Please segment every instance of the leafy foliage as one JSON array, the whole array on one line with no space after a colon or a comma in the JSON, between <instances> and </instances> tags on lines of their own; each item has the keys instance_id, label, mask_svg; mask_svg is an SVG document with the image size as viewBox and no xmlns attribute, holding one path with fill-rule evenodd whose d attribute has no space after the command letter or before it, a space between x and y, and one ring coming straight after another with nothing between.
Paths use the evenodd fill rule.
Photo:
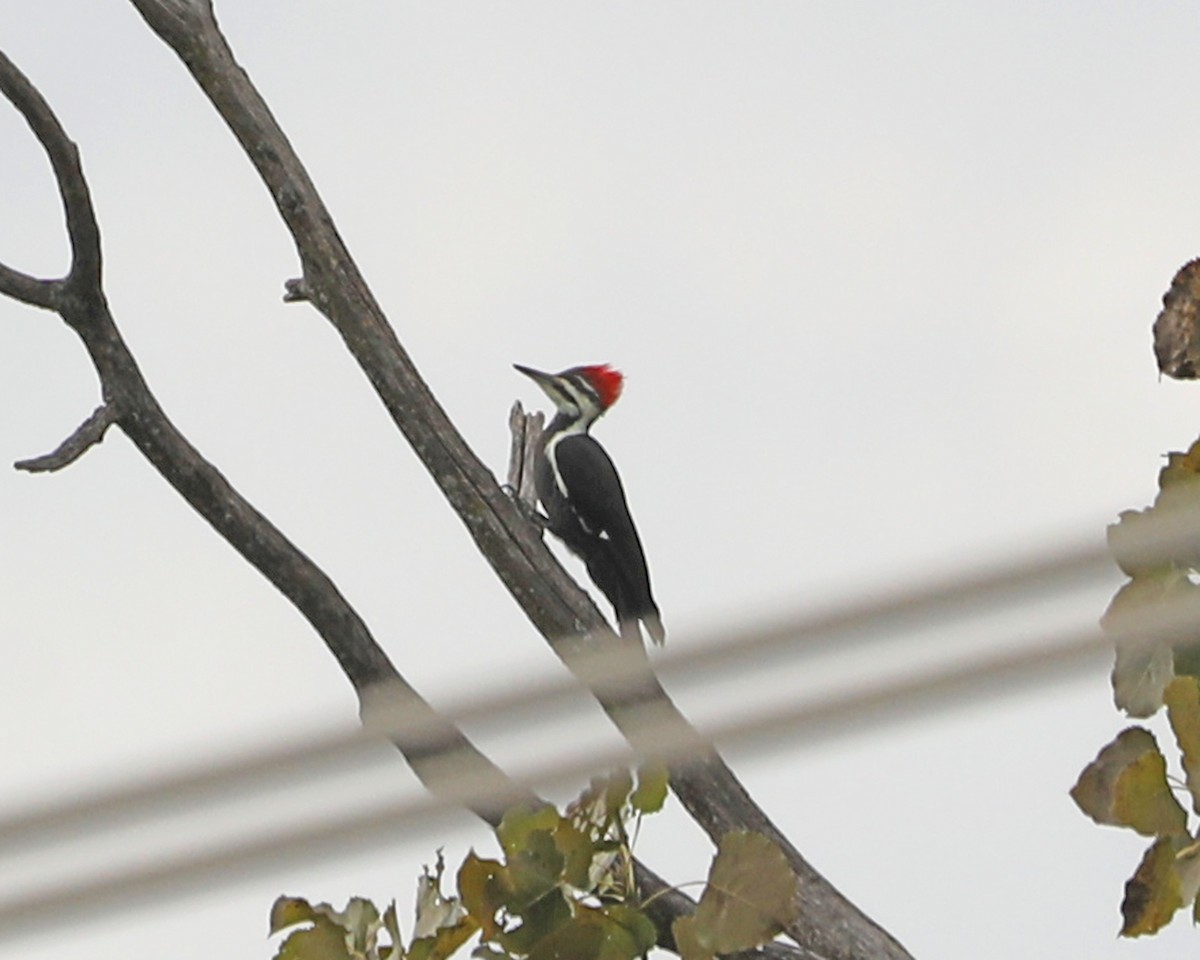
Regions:
<instances>
[{"instance_id":1,"label":"leafy foliage","mask_svg":"<svg viewBox=\"0 0 1200 960\"><path fill-rule=\"evenodd\" d=\"M434 874L428 871L419 879L414 937L408 946L404 947L394 902L381 914L372 902L363 898L351 898L344 911L336 911L326 903L312 904L302 898L279 897L271 910L270 933L275 934L302 924L308 925L290 933L281 944L275 960L440 960L451 955L476 932L477 926L455 898L447 898L440 892L445 863L439 854Z\"/></svg>"},{"instance_id":2,"label":"leafy foliage","mask_svg":"<svg viewBox=\"0 0 1200 960\"><path fill-rule=\"evenodd\" d=\"M1188 814L1175 797L1167 778L1166 761L1151 731L1136 726L1125 729L1084 770L1070 793L1078 806L1098 823L1128 828L1154 839L1133 876L1127 883L1122 908L1122 935L1133 936L1155 932L1167 923L1178 909L1191 903L1194 913L1200 912L1200 859L1195 831L1189 829ZM1200 679L1189 676L1175 678L1164 691L1170 723L1177 735L1186 768L1195 745L1192 738L1200 728ZM1193 808L1197 807L1196 782L1189 774Z\"/></svg>"},{"instance_id":3,"label":"leafy foliage","mask_svg":"<svg viewBox=\"0 0 1200 960\"><path fill-rule=\"evenodd\" d=\"M657 939L657 930L637 904L628 823L661 808L666 796L666 772L652 767L639 771L637 784L626 770L595 781L561 814L549 805L509 810L496 830L505 860L482 859L472 852L459 870L458 883L463 905L480 928L484 955L497 958L630 960L647 952Z\"/></svg>"},{"instance_id":4,"label":"leafy foliage","mask_svg":"<svg viewBox=\"0 0 1200 960\"><path fill-rule=\"evenodd\" d=\"M1138 620L1166 602L1200 602L1200 586L1194 581L1200 573L1200 549L1176 551L1170 559L1149 555L1141 545L1142 535L1149 524L1185 515L1195 516L1200 509L1200 441L1195 442L1186 453L1171 453L1159 476L1160 491L1153 506L1143 511L1125 511L1108 532L1109 547L1120 568L1131 578L1115 596L1101 622L1103 626L1118 635L1117 654L1113 675L1115 705L1133 717L1148 717L1161 708L1163 691L1177 673L1200 674L1200 637L1138 637Z\"/></svg>"},{"instance_id":5,"label":"leafy foliage","mask_svg":"<svg viewBox=\"0 0 1200 960\"><path fill-rule=\"evenodd\" d=\"M1142 511L1126 511L1108 531L1110 550L1129 580L1114 597L1101 622L1116 638L1116 656L1112 678L1115 704L1132 717L1149 717L1164 707L1177 744L1192 813L1200 814L1200 637L1193 628L1181 628L1169 636L1151 635L1141 625L1165 603L1200 604L1200 546L1177 549L1168 559L1146 552L1143 535L1150 523L1200 513L1200 439L1185 453L1171 453L1159 476L1160 491L1152 507ZM1176 797L1179 783L1168 778L1167 760L1150 730L1134 725L1124 730L1084 769L1070 794L1082 811L1098 823L1131 829L1153 840L1126 886L1122 906L1122 936L1136 936L1157 932L1185 905L1200 920L1200 846L1196 827L1189 824L1189 813Z\"/></svg>"},{"instance_id":6,"label":"leafy foliage","mask_svg":"<svg viewBox=\"0 0 1200 960\"><path fill-rule=\"evenodd\" d=\"M509 809L496 831L502 853L495 859L468 854L456 875L457 896L442 894L444 866L440 853L435 869L419 879L414 938L405 946L393 902L382 914L370 901L354 897L343 912L299 898L280 897L271 911L271 933L292 930L280 946L275 960L443 960L477 934L480 942L473 955L484 960L628 960L645 955L658 940L658 931L645 913L634 880L631 847L642 817L660 810L667 796L667 770L648 766L634 776L625 770L595 781L560 814L552 805ZM696 916L677 921L672 932L685 959L696 960L760 945L775 936L795 915L796 878L781 851L761 834L730 833L721 841Z\"/></svg>"}]
</instances>

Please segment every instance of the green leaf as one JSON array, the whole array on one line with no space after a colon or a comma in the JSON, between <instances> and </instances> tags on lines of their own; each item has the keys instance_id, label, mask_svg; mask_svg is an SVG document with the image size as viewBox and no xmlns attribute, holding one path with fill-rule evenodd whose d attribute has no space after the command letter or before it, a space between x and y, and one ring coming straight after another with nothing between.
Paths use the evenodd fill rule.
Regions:
<instances>
[{"instance_id":1,"label":"green leaf","mask_svg":"<svg viewBox=\"0 0 1200 960\"><path fill-rule=\"evenodd\" d=\"M512 960L511 956L504 951L490 944L482 943L472 950L471 956L480 960Z\"/></svg>"},{"instance_id":2,"label":"green leaf","mask_svg":"<svg viewBox=\"0 0 1200 960\"><path fill-rule=\"evenodd\" d=\"M304 922L312 921L315 917L313 907L306 899L280 896L272 906L269 923L269 935L273 935L289 927Z\"/></svg>"},{"instance_id":3,"label":"green leaf","mask_svg":"<svg viewBox=\"0 0 1200 960\"><path fill-rule=\"evenodd\" d=\"M665 766L657 764L649 764L638 768L638 785L630 797L630 803L635 810L645 814L655 813L662 809L668 795L669 773Z\"/></svg>"},{"instance_id":4,"label":"green leaf","mask_svg":"<svg viewBox=\"0 0 1200 960\"><path fill-rule=\"evenodd\" d=\"M444 960L453 954L480 929L479 925L468 915L452 925L439 927L434 935L415 939L411 945L408 954L409 960Z\"/></svg>"},{"instance_id":5,"label":"green leaf","mask_svg":"<svg viewBox=\"0 0 1200 960\"><path fill-rule=\"evenodd\" d=\"M1145 836L1179 836L1187 833L1187 814L1176 799L1166 780L1166 764L1162 754L1156 749L1137 758L1119 775L1116 785L1112 811L1119 821Z\"/></svg>"},{"instance_id":6,"label":"green leaf","mask_svg":"<svg viewBox=\"0 0 1200 960\"><path fill-rule=\"evenodd\" d=\"M509 809L504 815L500 824L496 829L497 835L506 854L509 855L527 845L527 837L535 831L550 832L556 828L560 819L558 812L552 805L545 804L537 807L517 806Z\"/></svg>"},{"instance_id":7,"label":"green leaf","mask_svg":"<svg viewBox=\"0 0 1200 960\"><path fill-rule=\"evenodd\" d=\"M350 898L344 911L336 911L327 903L311 904L303 898L279 897L271 909L270 926L272 934L300 923L310 922L312 927L294 932L282 943L277 956L281 960L340 960L344 957L354 959L374 956L378 934L383 925L377 909L371 901L358 897ZM338 947L330 946L335 940Z\"/></svg>"},{"instance_id":8,"label":"green leaf","mask_svg":"<svg viewBox=\"0 0 1200 960\"><path fill-rule=\"evenodd\" d=\"M457 886L462 903L470 916L479 926L485 939L494 939L501 933L496 918L498 913L511 896L511 886L505 866L495 860L479 858L472 850L465 859L457 874Z\"/></svg>"},{"instance_id":9,"label":"green leaf","mask_svg":"<svg viewBox=\"0 0 1200 960\"><path fill-rule=\"evenodd\" d=\"M553 834L554 843L564 859L561 875L562 881L581 891L590 892L592 887L589 873L595 852L595 848L591 840L586 834L565 820L560 822Z\"/></svg>"},{"instance_id":10,"label":"green leaf","mask_svg":"<svg viewBox=\"0 0 1200 960\"><path fill-rule=\"evenodd\" d=\"M599 960L604 938L603 930L598 926L574 919L561 925L550 934L536 942L529 951L528 960L562 960L567 957L571 960Z\"/></svg>"},{"instance_id":11,"label":"green leaf","mask_svg":"<svg viewBox=\"0 0 1200 960\"><path fill-rule=\"evenodd\" d=\"M1175 867L1176 847L1170 838L1163 837L1157 840L1147 851L1135 874L1127 883L1121 909L1123 922L1120 934L1126 937L1133 937L1155 932L1166 924L1183 904L1178 874Z\"/></svg>"},{"instance_id":12,"label":"green leaf","mask_svg":"<svg viewBox=\"0 0 1200 960\"><path fill-rule=\"evenodd\" d=\"M705 931L705 939L702 940L702 933L695 916L687 916L674 919L672 926L672 934L676 944L676 948L682 960L712 960L715 956L715 948Z\"/></svg>"},{"instance_id":13,"label":"green leaf","mask_svg":"<svg viewBox=\"0 0 1200 960\"><path fill-rule=\"evenodd\" d=\"M572 919L572 909L556 887L546 896L527 906L521 914L522 924L513 931L500 934L498 939L502 947L511 954L522 956L530 954L540 941L552 935L564 924Z\"/></svg>"},{"instance_id":14,"label":"green leaf","mask_svg":"<svg viewBox=\"0 0 1200 960\"><path fill-rule=\"evenodd\" d=\"M633 788L633 776L627 769L619 769L612 772L608 778L604 793L606 809L609 819L619 820Z\"/></svg>"},{"instance_id":15,"label":"green leaf","mask_svg":"<svg viewBox=\"0 0 1200 960\"><path fill-rule=\"evenodd\" d=\"M1175 854L1175 868L1178 875L1182 902L1186 904L1193 903L1193 909L1200 905L1200 843L1189 843Z\"/></svg>"},{"instance_id":16,"label":"green leaf","mask_svg":"<svg viewBox=\"0 0 1200 960\"><path fill-rule=\"evenodd\" d=\"M1200 642L1185 643L1181 642L1175 645L1173 649L1173 665L1175 674L1196 677L1200 677Z\"/></svg>"},{"instance_id":17,"label":"green leaf","mask_svg":"<svg viewBox=\"0 0 1200 960\"><path fill-rule=\"evenodd\" d=\"M564 870L565 858L556 845L552 834L547 830L537 830L524 835L524 845L511 851L508 858L507 871L511 892L504 905L511 911L519 914L530 904L539 900L552 890L557 889Z\"/></svg>"},{"instance_id":18,"label":"green leaf","mask_svg":"<svg viewBox=\"0 0 1200 960\"><path fill-rule=\"evenodd\" d=\"M283 941L276 955L276 960L358 960L348 949L345 928L326 917L315 917L311 927L293 932Z\"/></svg>"},{"instance_id":19,"label":"green leaf","mask_svg":"<svg viewBox=\"0 0 1200 960\"><path fill-rule=\"evenodd\" d=\"M1120 733L1117 738L1101 750L1096 759L1084 769L1070 794L1082 811L1098 823L1129 827L1146 836L1179 836L1186 833L1187 815L1172 793L1166 781L1166 765L1152 734L1140 727L1130 727Z\"/></svg>"},{"instance_id":20,"label":"green leaf","mask_svg":"<svg viewBox=\"0 0 1200 960\"><path fill-rule=\"evenodd\" d=\"M622 944L626 936L632 948L631 956L639 956L646 953L656 945L658 933L654 923L641 911L623 904L606 904L599 910L614 926L610 931L609 939L615 940L620 937ZM603 949L602 960L612 960Z\"/></svg>"},{"instance_id":21,"label":"green leaf","mask_svg":"<svg viewBox=\"0 0 1200 960\"><path fill-rule=\"evenodd\" d=\"M707 886L694 916L676 920L672 928L684 960L705 960L715 955L752 949L770 940L792 922L797 914L797 879L782 851L768 838L758 833L739 831L726 834L722 839L710 870Z\"/></svg>"},{"instance_id":22,"label":"green leaf","mask_svg":"<svg viewBox=\"0 0 1200 960\"><path fill-rule=\"evenodd\" d=\"M1164 691L1164 701L1167 706L1170 723L1180 748L1188 788L1192 796L1192 805L1195 812L1200 813L1200 681L1190 675L1175 678Z\"/></svg>"},{"instance_id":23,"label":"green leaf","mask_svg":"<svg viewBox=\"0 0 1200 960\"><path fill-rule=\"evenodd\" d=\"M564 957L573 960L632 960L643 955L655 945L657 935L653 924L639 911L633 908L617 904L597 908L576 903L572 917L534 945L529 954L529 960L557 960Z\"/></svg>"}]
</instances>

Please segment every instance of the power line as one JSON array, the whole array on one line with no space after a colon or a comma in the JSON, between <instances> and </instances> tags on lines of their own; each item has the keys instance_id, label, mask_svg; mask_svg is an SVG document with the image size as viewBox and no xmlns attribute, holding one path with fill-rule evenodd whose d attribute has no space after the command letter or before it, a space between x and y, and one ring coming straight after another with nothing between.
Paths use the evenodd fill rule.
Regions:
<instances>
[{"instance_id":1,"label":"power line","mask_svg":"<svg viewBox=\"0 0 1200 960\"><path fill-rule=\"evenodd\" d=\"M985 569L946 577L879 596L846 602L815 613L804 610L759 627L718 633L663 653L653 661L654 671L665 681L683 682L721 669L726 677L750 669L764 656L781 655L794 659L820 654L835 639L844 651L849 643L879 640L881 628L924 625L977 613L983 606L1051 590L1113 570L1111 555L1103 544L1087 543L1046 556L1039 555ZM165 803L181 806L214 797L220 792L268 784L273 780L323 768L346 769L369 762L384 730L374 737L357 727L321 733L292 742L115 787L104 787L77 798L53 801L0 819L0 847L28 845L119 818L128 818ZM487 692L440 713L442 719L458 725L485 721L491 727L511 721L512 714L536 711L539 717L578 700L582 687L574 677L561 675L497 693ZM646 669L641 656L620 648L597 648L584 637L572 666L598 688L636 681ZM386 704L387 719L378 716L370 726L388 725L414 736L430 731L426 716L403 712L403 705ZM1173 525L1151 534L1167 541L1179 529Z\"/></svg>"},{"instance_id":2,"label":"power line","mask_svg":"<svg viewBox=\"0 0 1200 960\"><path fill-rule=\"evenodd\" d=\"M676 721L664 722L649 703L642 718L641 753L625 748L568 759L517 774L515 786L547 787L648 757L676 760L709 748L709 738L722 746L772 746L810 742L939 705L1046 681L1100 662L1116 639L1176 638L1200 624L1200 604L1187 598L1158 606L1114 634L1089 628L1013 653L993 654L776 708L761 709L706 727L704 739ZM819 653L834 638L867 643L885 627L914 628L976 613L986 605L1011 603L1113 570L1107 548L1087 545L966 575L949 577L877 598L777 620L768 626L716 635L662 655L653 666L661 677L684 681L720 669L725 680L772 654L793 660ZM351 852L454 812L454 803L496 799L496 780L458 771L437 784L438 796L380 805L362 814L334 816L189 855L173 855L140 867L64 883L0 901L0 936L11 936L54 916L58 920L171 894L218 877L262 871L314 853ZM379 726L385 717L413 735L412 718L390 705L376 714L369 732L339 730L244 757L146 780L0 819L0 847L50 840L152 809L211 799L223 792L262 785L285 775L315 776L324 769L344 769L366 761L387 731ZM534 713L542 724L549 712L579 700L580 683L560 676L498 695L484 696L441 715L438 722L500 724ZM593 685L618 685L644 675L645 661L618 648L588 654L578 666ZM1172 555L1197 534L1197 526L1173 520L1144 528L1142 542L1123 545L1155 556Z\"/></svg>"},{"instance_id":3,"label":"power line","mask_svg":"<svg viewBox=\"0 0 1200 960\"><path fill-rule=\"evenodd\" d=\"M715 724L701 737L673 722L658 723L651 703L645 722L653 749L638 751L625 747L573 757L520 772L513 777L512 799L520 798L524 787L544 789L578 781L590 775L648 760L673 763L704 753L711 745L749 749L778 746L783 739L812 741L857 727L966 697L976 700L982 692L992 695L1097 664L1108 652L1112 640L1095 629L1063 637L1035 649L980 658L971 662L796 705L788 705ZM0 902L0 939L109 911L182 894L203 884L264 873L310 857L346 856L429 825L430 821L456 813L456 806L498 800L495 779L472 771L452 770L437 785L438 795L380 804L364 812L334 816L191 854L175 855L144 865L70 881Z\"/></svg>"}]
</instances>

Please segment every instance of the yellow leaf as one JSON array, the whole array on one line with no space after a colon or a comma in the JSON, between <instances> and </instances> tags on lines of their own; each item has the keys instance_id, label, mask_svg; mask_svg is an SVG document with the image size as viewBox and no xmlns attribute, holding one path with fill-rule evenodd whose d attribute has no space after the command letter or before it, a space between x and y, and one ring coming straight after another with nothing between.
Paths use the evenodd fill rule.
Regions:
<instances>
[{"instance_id":1,"label":"yellow leaf","mask_svg":"<svg viewBox=\"0 0 1200 960\"><path fill-rule=\"evenodd\" d=\"M1151 733L1141 727L1130 727L1120 733L1081 774L1070 794L1082 811L1098 823L1129 827L1146 836L1182 835L1186 830L1186 813L1173 796L1166 781L1165 762Z\"/></svg>"},{"instance_id":2,"label":"yellow leaf","mask_svg":"<svg viewBox=\"0 0 1200 960\"><path fill-rule=\"evenodd\" d=\"M716 955L711 943L702 941L699 927L695 916L677 918L672 925L672 933L675 940L676 949L683 960L711 960Z\"/></svg>"},{"instance_id":3,"label":"yellow leaf","mask_svg":"<svg viewBox=\"0 0 1200 960\"><path fill-rule=\"evenodd\" d=\"M785 856L775 843L761 834L737 830L722 837L710 871L707 885L691 924L684 923L676 933L677 941L682 940L692 957L722 954L751 949L768 941L792 922L797 912L796 896L797 880Z\"/></svg>"},{"instance_id":4,"label":"yellow leaf","mask_svg":"<svg viewBox=\"0 0 1200 960\"><path fill-rule=\"evenodd\" d=\"M1200 680L1191 676L1182 676L1174 679L1164 692L1164 700L1168 709L1168 716L1182 754L1182 761L1194 811L1200 814Z\"/></svg>"},{"instance_id":5,"label":"yellow leaf","mask_svg":"<svg viewBox=\"0 0 1200 960\"><path fill-rule=\"evenodd\" d=\"M472 851L464 861L457 874L457 885L462 903L473 920L480 926L485 939L493 939L501 932L496 920L496 915L511 894L511 888L505 867L497 861L481 859Z\"/></svg>"},{"instance_id":6,"label":"yellow leaf","mask_svg":"<svg viewBox=\"0 0 1200 960\"><path fill-rule=\"evenodd\" d=\"M408 954L409 960L444 960L449 957L480 928L473 918L466 916L458 920L454 925L439 927L434 935L415 939L411 945Z\"/></svg>"},{"instance_id":7,"label":"yellow leaf","mask_svg":"<svg viewBox=\"0 0 1200 960\"><path fill-rule=\"evenodd\" d=\"M660 811L666 801L669 784L669 772L665 766L660 764L648 764L638 768L638 786L629 799L632 807L641 813L654 813Z\"/></svg>"},{"instance_id":8,"label":"yellow leaf","mask_svg":"<svg viewBox=\"0 0 1200 960\"><path fill-rule=\"evenodd\" d=\"M270 914L270 935L274 935L282 930L300 923L312 920L314 916L313 907L306 899L280 896L273 905Z\"/></svg>"},{"instance_id":9,"label":"yellow leaf","mask_svg":"<svg viewBox=\"0 0 1200 960\"><path fill-rule=\"evenodd\" d=\"M357 960L347 947L346 929L327 918L317 916L312 927L299 930L291 934L285 939L276 955L276 960Z\"/></svg>"},{"instance_id":10,"label":"yellow leaf","mask_svg":"<svg viewBox=\"0 0 1200 960\"><path fill-rule=\"evenodd\" d=\"M294 932L282 943L277 956L280 960L340 960L344 957L356 960L374 953L378 931L384 926L372 901L357 897L350 898L344 911L338 911L326 903L311 904L303 898L279 897L272 908L270 921L272 934L300 923L309 922L311 927Z\"/></svg>"},{"instance_id":11,"label":"yellow leaf","mask_svg":"<svg viewBox=\"0 0 1200 960\"><path fill-rule=\"evenodd\" d=\"M513 807L506 811L496 831L497 835L506 854L522 849L527 843L530 834L539 831L552 832L559 823L560 817L556 809L550 805L541 805L536 807L522 806Z\"/></svg>"},{"instance_id":12,"label":"yellow leaf","mask_svg":"<svg viewBox=\"0 0 1200 960\"><path fill-rule=\"evenodd\" d=\"M1113 812L1118 821L1145 836L1155 837L1185 835L1187 828L1187 814L1178 802L1166 781L1166 764L1162 754L1156 749L1139 757L1123 770L1116 781L1113 806Z\"/></svg>"},{"instance_id":13,"label":"yellow leaf","mask_svg":"<svg viewBox=\"0 0 1200 960\"><path fill-rule=\"evenodd\" d=\"M1174 843L1169 838L1160 838L1147 851L1135 874L1127 883L1121 908L1123 924L1120 932L1122 936L1133 937L1156 932L1169 921L1183 903L1180 891L1179 877L1175 867L1176 852Z\"/></svg>"}]
</instances>

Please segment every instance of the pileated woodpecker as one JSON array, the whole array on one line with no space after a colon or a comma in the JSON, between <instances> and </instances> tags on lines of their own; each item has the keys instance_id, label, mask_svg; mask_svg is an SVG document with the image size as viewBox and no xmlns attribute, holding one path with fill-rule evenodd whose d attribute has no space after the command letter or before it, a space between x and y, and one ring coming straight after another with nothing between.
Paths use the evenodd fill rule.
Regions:
<instances>
[{"instance_id":1,"label":"pileated woodpecker","mask_svg":"<svg viewBox=\"0 0 1200 960\"><path fill-rule=\"evenodd\" d=\"M540 439L534 478L537 492L549 518L548 528L585 562L590 577L613 605L622 636L639 638L638 621L642 622L654 643L663 644L665 635L657 606L652 598L648 570L641 542L632 519L619 475L604 448L588 433L590 427L619 397L623 384L623 374L607 365L578 366L553 375L515 364L517 370L533 379L555 404L557 412Z\"/></svg>"}]
</instances>

